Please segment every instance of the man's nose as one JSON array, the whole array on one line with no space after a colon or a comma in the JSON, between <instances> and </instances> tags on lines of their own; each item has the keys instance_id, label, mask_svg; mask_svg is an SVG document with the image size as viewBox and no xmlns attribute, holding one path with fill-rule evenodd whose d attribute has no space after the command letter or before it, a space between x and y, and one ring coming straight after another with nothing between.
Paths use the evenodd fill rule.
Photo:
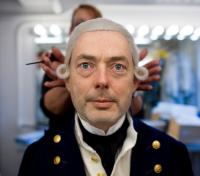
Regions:
<instances>
[{"instance_id":1,"label":"man's nose","mask_svg":"<svg viewBox=\"0 0 200 176\"><path fill-rule=\"evenodd\" d=\"M107 68L99 68L97 71L97 73L95 79L95 88L106 88L106 90L109 86L108 85L108 75L106 69Z\"/></svg>"}]
</instances>

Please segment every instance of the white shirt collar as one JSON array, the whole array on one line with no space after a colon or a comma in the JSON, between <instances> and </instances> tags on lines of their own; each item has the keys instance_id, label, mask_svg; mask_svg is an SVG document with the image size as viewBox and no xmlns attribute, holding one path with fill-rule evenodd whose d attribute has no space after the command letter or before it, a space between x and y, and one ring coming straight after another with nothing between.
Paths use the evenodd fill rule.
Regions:
<instances>
[{"instance_id":1,"label":"white shirt collar","mask_svg":"<svg viewBox=\"0 0 200 176\"><path fill-rule=\"evenodd\" d=\"M103 136L107 136L112 134L116 132L122 125L125 119L126 115L123 115L114 125L110 127L106 133L104 133L106 132L102 130L98 128L97 128L90 124L85 120L84 121L84 117L83 119L80 114L77 113L78 118L80 119L81 123L86 130L91 133L96 135Z\"/></svg>"},{"instance_id":2,"label":"white shirt collar","mask_svg":"<svg viewBox=\"0 0 200 176\"><path fill-rule=\"evenodd\" d=\"M123 144L122 148L118 151L116 155L116 159L112 172L111 176L121 176L121 175L125 176L129 176L130 174L132 150L136 143L137 139L137 133L134 128L132 118L128 112L126 116L129 122L129 126L127 130L127 136ZM101 159L100 157L93 148L83 141L83 138L81 130L78 121L78 116L76 113L75 118L75 134L81 153L84 163L86 174L88 176L96 175L98 173L104 173L106 176L106 173L101 162L91 162L91 158L94 156Z\"/></svg>"}]
</instances>

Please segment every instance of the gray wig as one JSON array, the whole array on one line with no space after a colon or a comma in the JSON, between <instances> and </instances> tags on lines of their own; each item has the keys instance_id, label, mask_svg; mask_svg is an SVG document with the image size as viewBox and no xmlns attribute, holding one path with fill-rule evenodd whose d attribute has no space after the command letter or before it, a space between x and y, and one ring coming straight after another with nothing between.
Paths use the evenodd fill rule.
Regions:
<instances>
[{"instance_id":1,"label":"gray wig","mask_svg":"<svg viewBox=\"0 0 200 176\"><path fill-rule=\"evenodd\" d=\"M65 63L60 65L57 69L56 71L57 75L60 79L67 79L69 76L69 66L72 53L73 49L75 46L78 39L82 34L86 32L99 31L113 31L120 32L127 40L129 44L131 50L134 67L135 68L134 73L135 77L139 80L143 80L147 79L148 75L148 70L144 67L139 67L138 65L139 59L138 50L130 33L121 25L110 20L103 18L99 18L90 20L84 22L77 26L71 34L70 38L67 45L66 52Z\"/></svg>"}]
</instances>

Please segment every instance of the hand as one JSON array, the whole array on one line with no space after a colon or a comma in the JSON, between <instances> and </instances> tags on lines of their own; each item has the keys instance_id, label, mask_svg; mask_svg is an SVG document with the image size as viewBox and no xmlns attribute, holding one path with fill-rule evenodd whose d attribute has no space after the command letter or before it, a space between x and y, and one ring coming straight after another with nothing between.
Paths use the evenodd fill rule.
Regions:
<instances>
[{"instance_id":1,"label":"hand","mask_svg":"<svg viewBox=\"0 0 200 176\"><path fill-rule=\"evenodd\" d=\"M143 102L142 96L138 95L137 96L133 96L132 101L130 107L131 115L133 116L138 113L142 110Z\"/></svg>"},{"instance_id":2,"label":"hand","mask_svg":"<svg viewBox=\"0 0 200 176\"><path fill-rule=\"evenodd\" d=\"M152 90L153 88L151 84L151 83L155 81L159 81L160 79L160 73L161 69L160 62L158 59L156 59L151 61L145 65L143 66L146 67L148 69L149 73L149 77L144 81L142 81L140 82L138 87L137 90L141 90L145 91ZM144 59L146 56L148 52L146 48L142 50L139 54L140 60Z\"/></svg>"},{"instance_id":3,"label":"hand","mask_svg":"<svg viewBox=\"0 0 200 176\"><path fill-rule=\"evenodd\" d=\"M56 74L56 70L58 66L64 62L64 57L61 52L58 48L53 47L52 50L51 54L49 53L45 53L41 56L41 60L44 62L41 65L42 69L44 70L48 77L52 79L52 81L47 81L43 84L47 87L51 88L59 86L63 86L65 85L63 80L59 79L58 78ZM52 53L55 59L53 61L49 60Z\"/></svg>"}]
</instances>

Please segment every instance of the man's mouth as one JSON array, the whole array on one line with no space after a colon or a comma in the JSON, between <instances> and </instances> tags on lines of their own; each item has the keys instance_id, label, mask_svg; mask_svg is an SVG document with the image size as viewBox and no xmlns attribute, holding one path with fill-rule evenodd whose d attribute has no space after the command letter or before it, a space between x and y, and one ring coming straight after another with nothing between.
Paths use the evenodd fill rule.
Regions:
<instances>
[{"instance_id":1,"label":"man's mouth","mask_svg":"<svg viewBox=\"0 0 200 176\"><path fill-rule=\"evenodd\" d=\"M107 109L111 107L113 105L114 101L109 99L101 98L97 98L99 99L95 99L91 101L94 106L99 109Z\"/></svg>"}]
</instances>

